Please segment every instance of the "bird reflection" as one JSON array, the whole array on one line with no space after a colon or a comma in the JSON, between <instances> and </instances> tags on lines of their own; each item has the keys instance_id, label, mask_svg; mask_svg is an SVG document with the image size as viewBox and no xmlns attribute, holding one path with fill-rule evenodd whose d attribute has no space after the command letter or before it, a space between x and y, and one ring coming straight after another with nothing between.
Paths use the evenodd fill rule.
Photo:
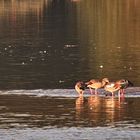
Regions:
<instances>
[{"instance_id":1,"label":"bird reflection","mask_svg":"<svg viewBox=\"0 0 140 140\"><path fill-rule=\"evenodd\" d=\"M96 112L94 111L99 111L101 106L101 97L97 96L90 96L88 99L88 108L93 111Z\"/></svg>"},{"instance_id":2,"label":"bird reflection","mask_svg":"<svg viewBox=\"0 0 140 140\"><path fill-rule=\"evenodd\" d=\"M79 119L80 117L84 112L84 100L85 100L83 96L79 96L76 100L76 104L75 102L76 108L76 118Z\"/></svg>"},{"instance_id":3,"label":"bird reflection","mask_svg":"<svg viewBox=\"0 0 140 140\"><path fill-rule=\"evenodd\" d=\"M77 98L76 101L76 109L79 109L77 110L81 109L82 105L83 106L84 101L84 97L82 96L81 96Z\"/></svg>"},{"instance_id":4,"label":"bird reflection","mask_svg":"<svg viewBox=\"0 0 140 140\"><path fill-rule=\"evenodd\" d=\"M89 112L88 116L92 123L92 125L95 125L93 126L100 124L102 117L102 100L104 99L98 96L90 96L88 99L88 114Z\"/></svg>"},{"instance_id":5,"label":"bird reflection","mask_svg":"<svg viewBox=\"0 0 140 140\"><path fill-rule=\"evenodd\" d=\"M113 122L121 120L122 116L124 113L123 114L124 110L124 107L123 106L125 101L124 98L118 98L112 97L110 98L106 98L105 103L104 102L105 109L106 119L108 123L113 123Z\"/></svg>"},{"instance_id":6,"label":"bird reflection","mask_svg":"<svg viewBox=\"0 0 140 140\"><path fill-rule=\"evenodd\" d=\"M90 125L94 125L92 126L99 125L104 125L110 123L112 123L116 121L120 121L123 117L124 111L124 106L125 98L106 97L95 96L93 95L87 98L82 97L78 97L76 100L76 119L79 120L88 120L88 124L90 121Z\"/></svg>"}]
</instances>

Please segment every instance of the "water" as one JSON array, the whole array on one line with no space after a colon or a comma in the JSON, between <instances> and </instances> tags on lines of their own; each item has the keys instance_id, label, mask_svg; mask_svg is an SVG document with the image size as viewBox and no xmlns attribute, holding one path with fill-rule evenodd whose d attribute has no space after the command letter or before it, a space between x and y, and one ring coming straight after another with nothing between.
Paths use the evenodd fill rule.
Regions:
<instances>
[{"instance_id":1,"label":"water","mask_svg":"<svg viewBox=\"0 0 140 140\"><path fill-rule=\"evenodd\" d=\"M139 10L140 1L136 0L87 0L24 0L15 0L7 1L1 0L0 3L0 139L5 140L28 140L61 140L65 139L78 140L140 140L140 113L139 109L140 103L140 50L140 8ZM86 81L92 78L102 78L107 77L112 81L124 78L128 79L133 82L135 87L126 89L126 94L124 98L105 96L104 90L99 90L100 94L97 96L91 96L88 89L83 97L79 98L74 89L75 82L81 80Z\"/></svg>"},{"instance_id":2,"label":"water","mask_svg":"<svg viewBox=\"0 0 140 140\"><path fill-rule=\"evenodd\" d=\"M135 86L140 86L140 55L139 57L140 51L140 17L139 0L134 1L130 0L125 1L121 0L110 1L98 0L100 1L92 0L73 1L71 0L44 0L36 1L38 0L24 1L19 0L17 1L7 1L1 0L0 3L0 60L0 87L3 89L35 89L42 88L46 89L53 88L73 88L76 81L81 80L86 81L92 78L100 78L107 77L112 80L117 80L123 78L129 79L130 81L134 82Z\"/></svg>"},{"instance_id":3,"label":"water","mask_svg":"<svg viewBox=\"0 0 140 140\"><path fill-rule=\"evenodd\" d=\"M98 96L90 95L89 90L86 90L84 97L80 97L76 94L74 89L60 89L44 90L40 89L36 90L9 90L1 91L0 100L0 139L9 140L13 139L17 139L26 140L24 139L33 140L47 139L54 140L66 139L79 140L83 140L87 139L92 140L93 138L97 140L117 139L126 140L136 140L140 139L140 112L139 108L140 104L140 92L139 88L130 88L126 90L127 93L124 98L118 98L117 95L115 97L107 96L103 95L103 90L100 90L100 94Z\"/></svg>"}]
</instances>

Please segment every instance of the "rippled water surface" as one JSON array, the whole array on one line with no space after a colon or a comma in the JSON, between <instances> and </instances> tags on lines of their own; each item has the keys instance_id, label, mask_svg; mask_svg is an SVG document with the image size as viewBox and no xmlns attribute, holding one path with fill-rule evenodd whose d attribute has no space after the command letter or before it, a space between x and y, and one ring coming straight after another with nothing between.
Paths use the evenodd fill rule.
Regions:
<instances>
[{"instance_id":1,"label":"rippled water surface","mask_svg":"<svg viewBox=\"0 0 140 140\"><path fill-rule=\"evenodd\" d=\"M47 89L52 88L72 88L76 81L81 80L85 81L94 78L100 78L107 77L112 80L117 80L123 78L129 79L129 80L134 82L136 87L140 85L140 16L140 7L139 9L140 1L138 0L112 0L114 1L108 0L107 1L101 0L54 0L21 0L7 1L1 0L0 3L0 77L0 87L7 89L34 89L43 88Z\"/></svg>"},{"instance_id":2,"label":"rippled water surface","mask_svg":"<svg viewBox=\"0 0 140 140\"><path fill-rule=\"evenodd\" d=\"M0 0L0 140L91 140L140 140L140 58L140 0ZM126 89L126 94L124 98L118 98L117 93L115 97L105 96L104 91L99 89L100 94L92 97L87 89L84 97L79 98L74 89L75 82L80 80L87 81L92 78L97 78L101 79L106 76L112 81L124 78L128 79L134 83L134 87Z\"/></svg>"},{"instance_id":3,"label":"rippled water surface","mask_svg":"<svg viewBox=\"0 0 140 140\"><path fill-rule=\"evenodd\" d=\"M1 91L0 100L0 138L3 139L10 140L14 138L17 139L26 140L24 139L33 140L47 139L54 140L67 139L78 140L83 140L87 139L92 140L94 136L95 140L117 139L140 140L140 112L139 108L140 104L140 88L128 88L125 97L119 98L117 95L113 97L109 96L105 96L104 91L100 91L100 93L98 96L90 95L88 89L83 97L79 97L75 92L75 90L71 89L38 90L21 90Z\"/></svg>"}]
</instances>

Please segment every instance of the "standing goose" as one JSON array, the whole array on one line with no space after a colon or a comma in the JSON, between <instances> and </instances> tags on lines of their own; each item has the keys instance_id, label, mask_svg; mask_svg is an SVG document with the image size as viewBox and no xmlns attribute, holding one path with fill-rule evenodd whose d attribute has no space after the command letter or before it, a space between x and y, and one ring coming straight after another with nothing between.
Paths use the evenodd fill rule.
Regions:
<instances>
[{"instance_id":1,"label":"standing goose","mask_svg":"<svg viewBox=\"0 0 140 140\"><path fill-rule=\"evenodd\" d=\"M112 96L114 96L114 92L121 90L120 89L120 85L115 83L116 82L112 82L108 83L107 85L105 85L104 89L106 89L104 90L112 93Z\"/></svg>"},{"instance_id":2,"label":"standing goose","mask_svg":"<svg viewBox=\"0 0 140 140\"><path fill-rule=\"evenodd\" d=\"M121 93L123 96L124 92L124 88L125 89L130 86L133 86L133 83L128 80L122 79L120 80L119 80L115 82L111 82L107 84L104 88L105 90L112 93L112 97L113 96L115 91L118 91L119 96Z\"/></svg>"},{"instance_id":3,"label":"standing goose","mask_svg":"<svg viewBox=\"0 0 140 140\"><path fill-rule=\"evenodd\" d=\"M116 81L116 84L120 85L119 95L120 94L124 94L125 91L124 90L128 87L133 86L133 83L128 80L124 79L123 79Z\"/></svg>"},{"instance_id":4,"label":"standing goose","mask_svg":"<svg viewBox=\"0 0 140 140\"><path fill-rule=\"evenodd\" d=\"M106 84L110 83L109 82L108 78L103 78L102 81L98 80L92 79L88 82L85 83L90 90L91 94L93 94L92 88L93 89L95 89L95 94L97 94L97 90L100 88L103 88Z\"/></svg>"}]
</instances>

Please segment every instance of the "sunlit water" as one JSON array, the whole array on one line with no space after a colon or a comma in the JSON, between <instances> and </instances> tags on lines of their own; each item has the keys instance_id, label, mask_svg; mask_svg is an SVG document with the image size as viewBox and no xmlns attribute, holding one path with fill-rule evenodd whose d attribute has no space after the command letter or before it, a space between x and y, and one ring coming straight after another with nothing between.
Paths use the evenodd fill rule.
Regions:
<instances>
[{"instance_id":1,"label":"sunlit water","mask_svg":"<svg viewBox=\"0 0 140 140\"><path fill-rule=\"evenodd\" d=\"M139 108L140 104L140 88L128 88L124 97L118 98L117 94L113 97L109 96L111 95L106 96L104 90L99 90L99 94L97 96L91 95L88 89L86 91L83 97L78 97L78 96L74 89L52 89L44 90L40 89L36 90L10 90L1 91L0 102L0 139L9 140L14 139L27 140L38 140L42 139L57 140L66 139L79 140L85 139L92 140L93 138L97 140L104 140L109 139L114 140L118 139L139 140L140 138L140 112Z\"/></svg>"},{"instance_id":2,"label":"sunlit water","mask_svg":"<svg viewBox=\"0 0 140 140\"><path fill-rule=\"evenodd\" d=\"M140 112L139 108L140 104L140 16L139 0L77 0L13 0L9 1L1 0L0 3L0 140L61 140L65 139L72 140L140 140ZM124 78L128 79L133 82L135 87L126 90L126 94L124 98L118 98L117 93L114 98L105 95L103 90L99 90L99 96L91 96L88 89L83 97L79 98L77 94L73 88L76 81L82 80L86 81L92 78L102 78L107 77L112 81Z\"/></svg>"},{"instance_id":3,"label":"sunlit water","mask_svg":"<svg viewBox=\"0 0 140 140\"><path fill-rule=\"evenodd\" d=\"M24 1L20 0L8 1L1 0L0 3L0 75L0 87L7 89L34 89L43 88L47 89L52 88L72 88L77 80L81 80L86 81L92 78L100 78L107 77L112 80L117 80L123 78L129 79L130 81L134 82L135 86L140 86L140 15L140 10L139 6L140 2L139 0L112 0L105 1L103 0L56 0L36 0Z\"/></svg>"}]
</instances>

